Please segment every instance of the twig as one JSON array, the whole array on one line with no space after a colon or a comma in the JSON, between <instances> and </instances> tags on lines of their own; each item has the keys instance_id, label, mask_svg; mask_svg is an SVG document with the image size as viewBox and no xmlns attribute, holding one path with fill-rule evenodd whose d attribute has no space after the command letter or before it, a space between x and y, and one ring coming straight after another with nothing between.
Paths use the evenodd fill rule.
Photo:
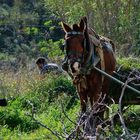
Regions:
<instances>
[{"instance_id":1,"label":"twig","mask_svg":"<svg viewBox=\"0 0 140 140\"><path fill-rule=\"evenodd\" d=\"M60 102L61 104L61 108L63 113L67 119L71 122L76 125L76 123L71 120L68 116L64 110L64 108L62 102Z\"/></svg>"},{"instance_id":2,"label":"twig","mask_svg":"<svg viewBox=\"0 0 140 140\"><path fill-rule=\"evenodd\" d=\"M134 79L129 79L130 75L134 72L133 71L129 74L128 79L125 83L121 93L121 95L119 99L119 110L118 114L120 118L121 123L123 128L123 134L120 136L125 136L123 135L129 136L130 139L130 135L126 126L124 120L122 116L123 116L122 113L122 99L124 95L125 90L129 82L133 80Z\"/></svg>"},{"instance_id":3,"label":"twig","mask_svg":"<svg viewBox=\"0 0 140 140\"><path fill-rule=\"evenodd\" d=\"M59 134L58 132L52 130L47 125L45 125L36 119L35 119L35 114L34 114L35 112L34 112L34 106L33 103L30 102L29 100L28 103L29 105L31 105L32 108L32 111L31 112L32 114L30 115L30 114L26 113L27 116L31 117L33 121L35 121L38 124L50 131L54 136L56 136L59 140L61 140L61 137L63 137L63 138L67 138ZM61 136L61 137L60 137Z\"/></svg>"},{"instance_id":4,"label":"twig","mask_svg":"<svg viewBox=\"0 0 140 140\"><path fill-rule=\"evenodd\" d=\"M35 120L35 122L48 130L60 140L61 140L60 136L64 138L65 138L65 137L59 134L55 131L51 130L47 125L45 125L33 117L31 116L33 115L25 114L31 117L34 122Z\"/></svg>"},{"instance_id":5,"label":"twig","mask_svg":"<svg viewBox=\"0 0 140 140\"><path fill-rule=\"evenodd\" d=\"M140 134L139 132L137 139L135 140L140 140Z\"/></svg>"},{"instance_id":6,"label":"twig","mask_svg":"<svg viewBox=\"0 0 140 140\"><path fill-rule=\"evenodd\" d=\"M66 139L68 136L68 134L66 130L65 123L63 119L61 119L61 122L63 126L63 131L65 131L61 133L65 134Z\"/></svg>"}]
</instances>

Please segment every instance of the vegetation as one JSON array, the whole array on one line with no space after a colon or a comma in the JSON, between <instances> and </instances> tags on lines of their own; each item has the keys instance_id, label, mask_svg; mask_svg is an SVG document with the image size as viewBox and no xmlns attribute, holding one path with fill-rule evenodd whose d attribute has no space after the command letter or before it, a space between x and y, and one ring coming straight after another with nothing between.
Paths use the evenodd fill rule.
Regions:
<instances>
[{"instance_id":1,"label":"vegetation","mask_svg":"<svg viewBox=\"0 0 140 140\"><path fill-rule=\"evenodd\" d=\"M69 118L75 123L78 118L80 110L80 106L76 91L71 82L71 81L67 75L53 75L49 74L46 78L42 80L38 80L34 73L29 74L25 72L25 73L20 74L14 79L9 77L12 73L5 76L1 73L3 81L1 89L4 89L2 93L6 93L5 94L8 100L8 107L1 107L0 112L0 124L1 130L0 134L2 139L43 139L51 140L52 139L56 139L58 138L54 135L47 129L43 127L33 120L32 115L40 122L45 125L51 129L55 132L56 131L63 135L64 131L64 128L67 133L69 133L74 130L75 124L68 119L65 114L66 113ZM138 131L140 123L139 117L139 106L135 107L131 107L127 113L125 114L125 118L126 124L131 131L136 132ZM120 127L120 122L114 127L116 128L115 133L119 136L122 131ZM117 110L116 104L112 109L113 112L110 113L114 114ZM113 135L108 132L105 134L113 138ZM10 83L6 82L9 81Z\"/></svg>"},{"instance_id":2,"label":"vegetation","mask_svg":"<svg viewBox=\"0 0 140 140\"><path fill-rule=\"evenodd\" d=\"M117 59L118 64L123 66L125 68L123 69L128 69L133 68L140 69L140 59L139 59L136 57L135 57L129 56L131 57L126 57L118 58L118 61Z\"/></svg>"},{"instance_id":3,"label":"vegetation","mask_svg":"<svg viewBox=\"0 0 140 140\"><path fill-rule=\"evenodd\" d=\"M89 23L92 28L94 28L97 33L104 35L114 40L117 45L118 50L119 54L128 55L128 54L139 55L139 49L140 31L139 27L140 13L140 4L138 0L134 1L130 0L126 1L125 0L113 1L112 0L106 1L97 0L79 1L71 1L67 0L62 1L50 0L42 0L38 1L32 0L27 1L25 0L8 0L4 1L1 1L0 12L1 10L0 23L0 32L1 30L0 38L0 43L1 45L0 50L1 54L6 52L9 55L15 56L18 53L20 57L24 53L30 58L35 58L40 55L52 57L56 59L56 54L60 57L62 54L59 49L63 42L63 33L60 26L60 21L64 21L70 23L74 23L79 21L82 16L87 16L89 19ZM55 49L57 53L49 54Z\"/></svg>"},{"instance_id":4,"label":"vegetation","mask_svg":"<svg viewBox=\"0 0 140 140\"><path fill-rule=\"evenodd\" d=\"M8 106L4 108L5 107L1 108L0 113L1 138L8 139L19 139L24 137L26 139L32 139L36 138L45 139L55 139L55 136L51 136L53 135L46 129L40 127L37 123L33 121L29 114L31 115L33 110L32 109L32 104L34 108L35 117L44 124L45 124L52 129L59 132L60 133L62 133L63 129L63 121L65 121L65 126L68 132L69 131L70 131L73 126L73 124L67 120L62 112L62 103L64 107L64 109L68 115L70 115L72 120L75 120L77 116L76 113L79 107L79 102L76 94L75 89L72 85L71 81L65 76L60 76L54 75L56 76L49 75L46 79L39 81L32 76L34 75L30 75L31 80L29 80L29 75L25 74L21 74L17 76L19 77L17 78L21 78L20 81L16 79L11 79L10 84L9 83L2 85L6 87L7 92L5 93L7 97L8 101ZM9 80L9 78L4 76L3 81L5 81ZM14 86L18 84L19 86L17 87ZM56 79L55 81L53 80Z\"/></svg>"}]
</instances>

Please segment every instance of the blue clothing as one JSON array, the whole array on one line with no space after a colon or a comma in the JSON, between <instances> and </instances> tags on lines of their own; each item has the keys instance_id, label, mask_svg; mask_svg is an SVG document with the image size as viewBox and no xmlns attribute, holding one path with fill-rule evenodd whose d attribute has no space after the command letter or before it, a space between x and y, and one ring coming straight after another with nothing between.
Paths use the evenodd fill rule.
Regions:
<instances>
[{"instance_id":1,"label":"blue clothing","mask_svg":"<svg viewBox=\"0 0 140 140\"><path fill-rule=\"evenodd\" d=\"M49 63L45 65L43 65L45 66L41 69L40 74L43 74L48 73L52 71L56 72L57 73L63 72L62 71L58 65L53 63Z\"/></svg>"}]
</instances>

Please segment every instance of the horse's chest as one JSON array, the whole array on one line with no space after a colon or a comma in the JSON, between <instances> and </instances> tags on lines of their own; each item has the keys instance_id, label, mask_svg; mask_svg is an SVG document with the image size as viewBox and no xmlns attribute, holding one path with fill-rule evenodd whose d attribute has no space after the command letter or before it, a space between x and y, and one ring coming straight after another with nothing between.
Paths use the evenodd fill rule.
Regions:
<instances>
[{"instance_id":1,"label":"horse's chest","mask_svg":"<svg viewBox=\"0 0 140 140\"><path fill-rule=\"evenodd\" d=\"M95 84L100 82L101 80L101 75L98 73L94 71L92 71L91 74L86 76L86 79L89 86L93 86Z\"/></svg>"}]
</instances>

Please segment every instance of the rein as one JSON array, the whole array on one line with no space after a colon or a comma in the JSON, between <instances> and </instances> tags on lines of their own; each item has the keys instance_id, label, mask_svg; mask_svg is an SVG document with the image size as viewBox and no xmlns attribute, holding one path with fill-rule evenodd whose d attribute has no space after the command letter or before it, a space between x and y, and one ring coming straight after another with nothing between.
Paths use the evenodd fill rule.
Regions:
<instances>
[{"instance_id":1,"label":"rein","mask_svg":"<svg viewBox=\"0 0 140 140\"><path fill-rule=\"evenodd\" d=\"M71 31L72 32L67 32L66 37L70 35L70 36L73 35L83 35L84 37L84 45L83 43L84 48L84 52L87 52L86 47L87 47L86 44L86 39L84 33L85 32L81 32ZM94 47L92 46L93 47L89 46L88 46L90 49L89 53L88 51L89 54L87 59L84 63L85 65L89 65L88 64L92 58L92 63L94 60L94 55L93 57L94 53ZM75 54L80 52L71 51L67 53L69 54L67 55L71 54ZM81 56L84 56L84 54L81 54ZM67 45L67 43L64 44Z\"/></svg>"},{"instance_id":2,"label":"rein","mask_svg":"<svg viewBox=\"0 0 140 140\"><path fill-rule=\"evenodd\" d=\"M66 37L76 35L83 35L84 37L84 45L83 43L84 48L84 52L85 53L81 54L77 51L74 51L72 50L67 53L67 56L72 56L70 57L74 60L76 59L79 63L82 57L82 62L84 66L84 67L81 68L80 73L80 74L85 75L89 74L91 70L92 69L94 68L92 67L97 65L100 60L101 62L101 69L104 70L105 70L104 57L102 48L102 44L100 43L100 39L96 38L95 33L93 33L93 35L88 33L89 35L89 39L86 38L85 33L86 32L69 31L71 32L67 32ZM99 57L100 58L96 58L95 55L95 48L98 53ZM88 52L88 53L88 56L85 61L84 59L84 56L86 52ZM77 55L81 58L73 58L74 54L79 54ZM87 47L87 42L85 41L89 40L89 44ZM87 51L87 49L86 48L90 49L89 50L90 51ZM64 44L67 45L67 43ZM92 29L91 30L92 32Z\"/></svg>"}]
</instances>

